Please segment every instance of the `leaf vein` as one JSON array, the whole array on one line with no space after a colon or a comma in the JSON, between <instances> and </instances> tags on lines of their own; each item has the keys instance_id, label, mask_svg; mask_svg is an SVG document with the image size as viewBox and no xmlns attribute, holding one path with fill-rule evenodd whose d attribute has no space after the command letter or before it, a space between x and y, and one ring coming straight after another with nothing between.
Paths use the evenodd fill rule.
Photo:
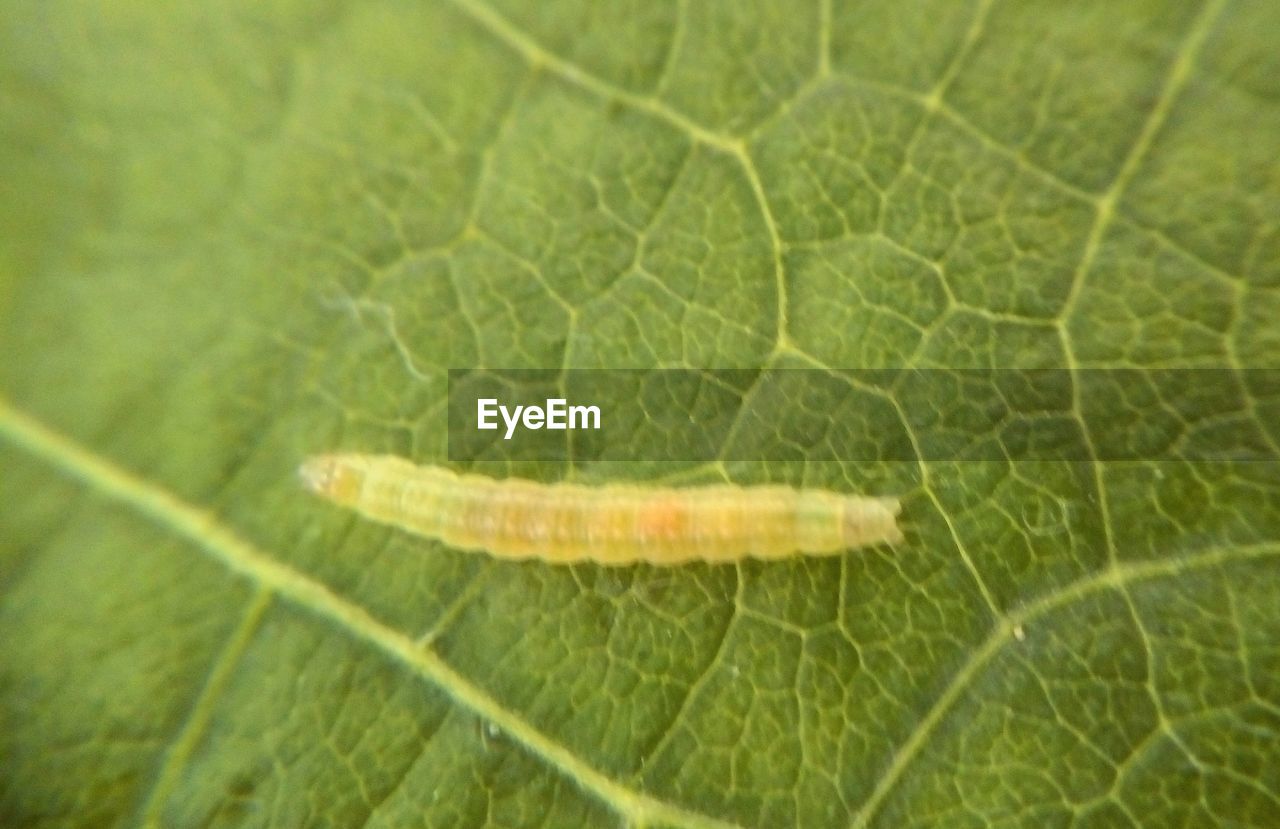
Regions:
<instances>
[{"instance_id":1,"label":"leaf vein","mask_svg":"<svg viewBox=\"0 0 1280 829\"><path fill-rule=\"evenodd\" d=\"M176 533L248 581L310 612L379 651L431 684L459 705L497 726L555 771L634 824L658 822L697 829L729 827L733 824L646 795L617 783L496 700L433 653L420 647L414 639L376 619L365 609L337 595L325 585L277 561L220 524L216 516L184 502L166 490L131 473L14 408L0 398L0 437L50 464L54 468Z\"/></svg>"}]
</instances>

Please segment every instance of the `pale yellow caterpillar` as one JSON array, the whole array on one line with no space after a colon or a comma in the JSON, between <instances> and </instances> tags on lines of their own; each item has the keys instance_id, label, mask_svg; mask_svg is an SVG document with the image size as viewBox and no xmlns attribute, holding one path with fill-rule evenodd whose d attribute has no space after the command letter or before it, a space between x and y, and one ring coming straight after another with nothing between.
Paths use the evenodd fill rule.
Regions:
<instances>
[{"instance_id":1,"label":"pale yellow caterpillar","mask_svg":"<svg viewBox=\"0 0 1280 829\"><path fill-rule=\"evenodd\" d=\"M572 563L676 565L694 561L733 562L744 558L777 559L795 554L830 555L859 546L902 541L896 518L901 508L896 498L851 496L828 491L777 486L714 485L684 488L657 488L623 484L596 486L539 483L517 479L497 480L431 466L417 466L395 455L333 454L307 458L299 473L310 490L373 519L465 550L481 550L505 559L537 558L553 563Z\"/></svg>"}]
</instances>

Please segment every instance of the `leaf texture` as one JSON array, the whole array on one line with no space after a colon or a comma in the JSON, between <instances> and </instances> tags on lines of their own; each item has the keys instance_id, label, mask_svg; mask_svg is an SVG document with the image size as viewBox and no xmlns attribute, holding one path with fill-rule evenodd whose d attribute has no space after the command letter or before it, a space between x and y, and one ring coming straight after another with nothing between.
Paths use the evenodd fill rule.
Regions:
<instances>
[{"instance_id":1,"label":"leaf texture","mask_svg":"<svg viewBox=\"0 0 1280 829\"><path fill-rule=\"evenodd\" d=\"M553 464L495 453L477 468L543 480L785 483L902 495L906 544L827 559L663 569L499 563L366 522L307 497L293 474L301 458L324 451L382 452L444 463L447 368L1200 368L1238 374L1223 423L1205 425L1138 392L1072 414L1095 445L1135 423L1248 430L1262 446L1280 445L1280 390L1259 369L1280 369L1280 59L1273 45L1280 9L1260 0L1107 3L1031 0L598 2L504 0L46 3L0 0L0 825L11 826L329 826L976 827L1265 826L1280 812L1280 473L1274 462L1156 460L843 462L822 451L827 417L789 461ZM904 411L964 401L943 387L920 400L883 396ZM765 443L777 425L743 418L733 440ZM662 456L641 432L616 458Z\"/></svg>"}]
</instances>

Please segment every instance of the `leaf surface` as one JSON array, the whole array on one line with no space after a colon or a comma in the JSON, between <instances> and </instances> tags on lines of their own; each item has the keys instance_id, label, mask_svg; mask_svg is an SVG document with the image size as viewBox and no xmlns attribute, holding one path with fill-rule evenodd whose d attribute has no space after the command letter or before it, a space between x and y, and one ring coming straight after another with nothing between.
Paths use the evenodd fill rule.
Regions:
<instances>
[{"instance_id":1,"label":"leaf surface","mask_svg":"<svg viewBox=\"0 0 1280 829\"><path fill-rule=\"evenodd\" d=\"M480 469L541 479L776 482L902 495L908 543L827 559L676 570L499 563L371 524L305 495L293 474L305 455L344 448L444 463L447 368L1205 368L1233 379L1224 421L1205 424L1131 388L1110 407L1077 406L1074 423L1098 446L1145 423L1246 432L1261 447L1280 445L1280 393L1265 370L1280 366L1280 63L1273 40L1280 14L1269 2L890 2L391 2L43 3L3 0L0 48L0 824L30 826L993 826L1264 825L1280 811L1280 468L1273 462L1159 460L842 462L825 453L822 417L790 461L548 464L494 454ZM743 418L733 437L742 447L770 442L777 424ZM956 397L942 389L894 404L915 411Z\"/></svg>"}]
</instances>

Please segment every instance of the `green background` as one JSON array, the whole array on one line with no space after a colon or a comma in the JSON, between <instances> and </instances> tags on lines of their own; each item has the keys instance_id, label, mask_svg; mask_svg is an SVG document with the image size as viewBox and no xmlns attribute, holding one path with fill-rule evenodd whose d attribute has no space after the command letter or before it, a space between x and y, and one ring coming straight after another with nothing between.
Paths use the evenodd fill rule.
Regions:
<instances>
[{"instance_id":1,"label":"green background","mask_svg":"<svg viewBox=\"0 0 1280 829\"><path fill-rule=\"evenodd\" d=\"M1273 826L1280 812L1280 473L1272 463L1132 462L838 463L823 454L823 419L788 462L550 464L495 457L483 471L552 480L776 481L903 496L907 542L828 559L677 570L500 563L388 530L305 495L293 472L306 454L337 449L394 452L425 463L444 459L447 367L1280 367L1280 11L1274 2L679 0L672 2L48 2L0 0L0 821L4 826L1002 826ZM1280 442L1280 390L1242 376L1221 428L1249 428L1273 448ZM1141 394L1077 417L1095 441L1116 425L1183 418ZM774 424L748 421L738 437L766 441Z\"/></svg>"}]
</instances>

